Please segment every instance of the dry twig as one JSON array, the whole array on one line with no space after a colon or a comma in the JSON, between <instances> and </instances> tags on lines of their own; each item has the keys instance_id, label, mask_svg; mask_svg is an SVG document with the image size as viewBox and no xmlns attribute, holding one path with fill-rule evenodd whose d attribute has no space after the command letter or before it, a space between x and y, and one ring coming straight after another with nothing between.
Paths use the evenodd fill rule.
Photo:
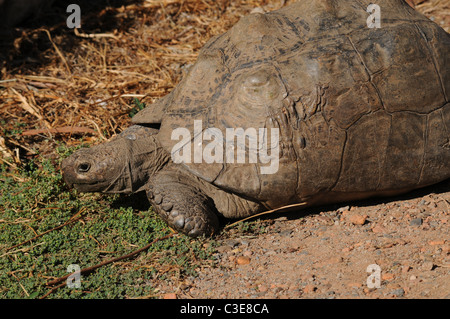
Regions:
<instances>
[{"instance_id":1,"label":"dry twig","mask_svg":"<svg viewBox=\"0 0 450 319\"><path fill-rule=\"evenodd\" d=\"M123 256L118 257L108 260L96 265L90 267L84 268L80 270L80 275L83 274L89 273L103 266L122 260L134 257L144 251L148 250L151 246L157 242L173 237L176 233L172 233L165 236L154 240L147 245L137 250ZM47 293L40 298L41 299L45 298L54 291L63 286L67 284L65 283L59 284L68 279L72 274L69 274L62 277L53 280L48 282L46 286L51 286L61 284L55 287L54 287Z\"/></svg>"},{"instance_id":2,"label":"dry twig","mask_svg":"<svg viewBox=\"0 0 450 319\"><path fill-rule=\"evenodd\" d=\"M21 243L17 244L6 249L6 251L8 251L12 249L23 245L37 239L38 238L43 236L46 234L51 232L62 228L77 221L81 218L81 216L77 217L79 215L86 210L86 208L82 208L78 213L71 217L68 221L61 225L53 228L42 233L37 235L34 237Z\"/></svg>"}]
</instances>

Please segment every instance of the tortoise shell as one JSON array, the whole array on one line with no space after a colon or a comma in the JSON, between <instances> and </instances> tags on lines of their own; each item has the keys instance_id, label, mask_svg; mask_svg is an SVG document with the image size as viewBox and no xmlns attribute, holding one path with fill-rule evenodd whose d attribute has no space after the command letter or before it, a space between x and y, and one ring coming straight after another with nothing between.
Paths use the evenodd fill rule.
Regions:
<instances>
[{"instance_id":1,"label":"tortoise shell","mask_svg":"<svg viewBox=\"0 0 450 319\"><path fill-rule=\"evenodd\" d=\"M385 195L406 191L438 182L450 177L450 36L442 28L411 8L403 0L381 0L377 2L380 8L381 24L379 28L370 28L368 22L370 1L322 0L305 0L279 10L264 14L256 13L245 17L227 32L211 39L203 48L189 72L169 95L138 113L133 119L134 124L161 123L158 138L162 146L172 154L180 150L181 141L172 135L177 128L184 128L193 133L188 141L202 153L213 141L225 146L222 156L226 157L226 130L240 128L268 135L258 139L263 143L245 142L247 151L261 151L261 145L268 145L267 154L278 151L277 171L266 175L261 170L268 165L259 158L252 162L248 157L245 163L195 161L193 153L190 161L181 163L185 169L222 189L262 202L271 207L304 201L321 202L358 199L374 195ZM278 129L279 134L276 143L270 140L271 127Z\"/></svg>"}]
</instances>

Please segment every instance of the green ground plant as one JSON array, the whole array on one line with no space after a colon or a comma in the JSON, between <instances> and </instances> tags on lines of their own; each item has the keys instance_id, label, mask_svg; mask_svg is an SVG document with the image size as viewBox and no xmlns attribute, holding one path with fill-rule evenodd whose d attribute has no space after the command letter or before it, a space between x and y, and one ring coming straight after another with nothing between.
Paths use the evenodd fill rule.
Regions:
<instances>
[{"instance_id":1,"label":"green ground plant","mask_svg":"<svg viewBox=\"0 0 450 319\"><path fill-rule=\"evenodd\" d=\"M95 265L107 260L127 254L157 239L167 235L172 232L152 210L145 198L139 194L131 196L108 196L100 194L84 194L65 188L59 168L59 160L55 162L39 157L24 167L13 170L4 164L0 168L0 298L39 298L47 294L51 289L45 285L48 281L68 274L67 267L72 264L78 265L81 269ZM101 267L93 272L82 276L80 289L64 286L48 294L47 298L121 298L156 297L155 290L158 281L177 278L181 280L187 276L195 276L198 267L213 263L214 240L201 238L193 239L177 233L171 238L157 242L146 251L131 259L121 261ZM74 150L59 146L58 151L59 158L63 158ZM44 235L14 248L14 246L44 233ZM79 217L79 219L56 230L54 228Z\"/></svg>"}]
</instances>

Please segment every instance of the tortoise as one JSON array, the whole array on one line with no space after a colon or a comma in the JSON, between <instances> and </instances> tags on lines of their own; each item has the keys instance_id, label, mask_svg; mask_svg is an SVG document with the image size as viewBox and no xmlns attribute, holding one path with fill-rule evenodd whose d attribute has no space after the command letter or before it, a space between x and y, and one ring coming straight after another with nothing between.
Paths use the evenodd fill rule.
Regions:
<instances>
[{"instance_id":1,"label":"tortoise","mask_svg":"<svg viewBox=\"0 0 450 319\"><path fill-rule=\"evenodd\" d=\"M382 24L378 27L370 27L368 7L371 0L304 0L273 12L251 14L243 18L227 32L210 39L200 51L198 59L178 85L167 95L138 113L132 119L133 125L108 142L86 149L81 149L62 162L62 171L66 183L83 192L130 193L145 190L152 206L171 227L190 236L211 235L219 229L219 217L240 218L296 204L310 206L359 200L376 196L393 196L443 181L450 177L450 36L442 28L411 8L402 0L378 0Z\"/></svg>"}]
</instances>

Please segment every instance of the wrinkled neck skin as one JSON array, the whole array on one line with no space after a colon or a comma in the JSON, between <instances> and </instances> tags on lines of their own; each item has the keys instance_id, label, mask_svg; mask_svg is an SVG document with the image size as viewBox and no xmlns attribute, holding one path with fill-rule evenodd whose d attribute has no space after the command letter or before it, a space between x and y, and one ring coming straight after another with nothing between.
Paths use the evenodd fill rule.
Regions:
<instances>
[{"instance_id":1,"label":"wrinkled neck skin","mask_svg":"<svg viewBox=\"0 0 450 319\"><path fill-rule=\"evenodd\" d=\"M139 137L135 140L131 140L127 138L119 139L116 144L117 149L121 149L125 150L123 156L123 163L117 163L121 169L115 177L107 185L105 189L99 190L104 193L133 193L141 191L154 174L163 168L168 161L169 157L157 142L155 135L146 137Z\"/></svg>"},{"instance_id":2,"label":"wrinkled neck skin","mask_svg":"<svg viewBox=\"0 0 450 319\"><path fill-rule=\"evenodd\" d=\"M108 142L93 147L88 149L81 149L63 161L62 166L63 175L66 183L80 191L85 192L122 193L132 193L141 191L154 174L164 167L170 159L170 155L161 147L156 137L158 130L137 125L134 125L123 132Z\"/></svg>"}]
</instances>

